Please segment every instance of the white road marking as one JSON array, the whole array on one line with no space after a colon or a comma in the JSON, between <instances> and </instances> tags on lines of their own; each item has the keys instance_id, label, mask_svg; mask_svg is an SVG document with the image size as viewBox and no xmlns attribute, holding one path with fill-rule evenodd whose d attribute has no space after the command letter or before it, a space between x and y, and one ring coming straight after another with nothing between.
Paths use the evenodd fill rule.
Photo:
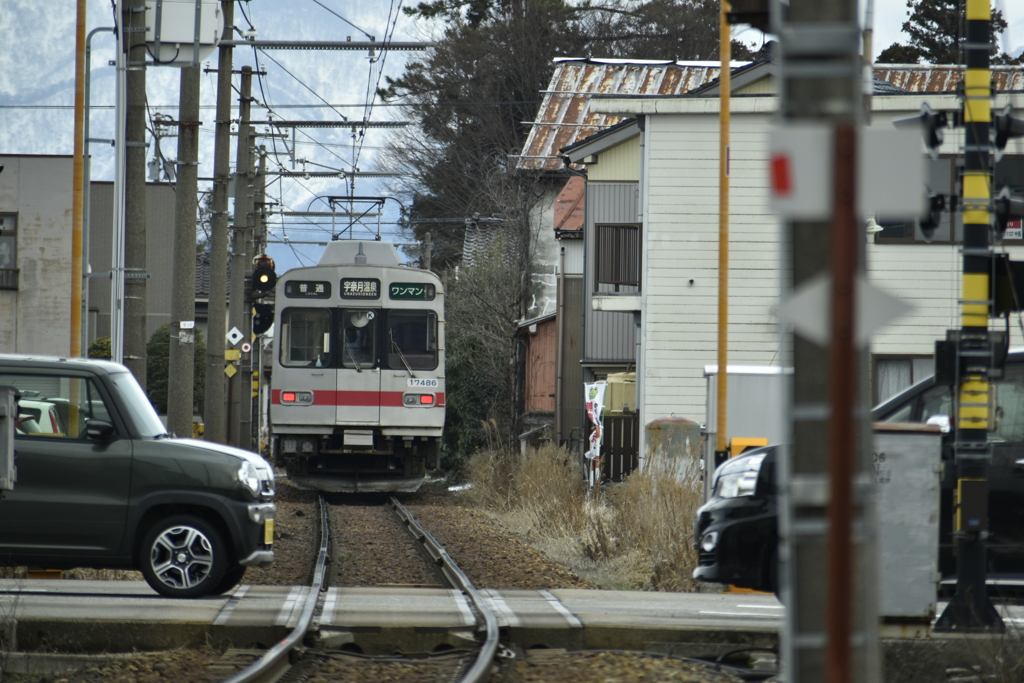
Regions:
<instances>
[{"instance_id":1,"label":"white road marking","mask_svg":"<svg viewBox=\"0 0 1024 683\"><path fill-rule=\"evenodd\" d=\"M570 625L575 628L582 628L583 624L565 605L561 603L559 599L547 590L540 590L539 593L548 601L552 608L562 614Z\"/></svg>"},{"instance_id":2,"label":"white road marking","mask_svg":"<svg viewBox=\"0 0 1024 683\"><path fill-rule=\"evenodd\" d=\"M293 587L283 605L275 621L275 625L286 625L299 600L303 589L300 585Z\"/></svg>"},{"instance_id":3,"label":"white road marking","mask_svg":"<svg viewBox=\"0 0 1024 683\"><path fill-rule=\"evenodd\" d=\"M236 589L234 593L214 621L214 625L223 625L228 621L250 587L249 584L244 584Z\"/></svg>"},{"instance_id":4,"label":"white road marking","mask_svg":"<svg viewBox=\"0 0 1024 683\"><path fill-rule=\"evenodd\" d=\"M474 625L476 622L472 609L467 598L462 592L456 589L451 589L452 596L455 603L463 617L465 626Z\"/></svg>"},{"instance_id":5,"label":"white road marking","mask_svg":"<svg viewBox=\"0 0 1024 683\"><path fill-rule=\"evenodd\" d=\"M784 609L784 605L764 605L744 604L740 604L735 607L739 608L762 609L773 609L780 610Z\"/></svg>"},{"instance_id":6,"label":"white road marking","mask_svg":"<svg viewBox=\"0 0 1024 683\"><path fill-rule=\"evenodd\" d=\"M320 623L323 625L333 625L333 618L338 599L338 592L336 588L329 588L324 603Z\"/></svg>"},{"instance_id":7,"label":"white road marking","mask_svg":"<svg viewBox=\"0 0 1024 683\"><path fill-rule=\"evenodd\" d=\"M775 615L771 615L762 613L753 613L718 611L708 611L700 610L697 614L706 615L726 616L747 617L754 617L764 619L774 619L779 618Z\"/></svg>"},{"instance_id":8,"label":"white road marking","mask_svg":"<svg viewBox=\"0 0 1024 683\"><path fill-rule=\"evenodd\" d=\"M499 625L506 625L510 627L516 627L520 626L520 621L514 612L496 589L485 589L483 592L485 601L497 615L499 619ZM506 624L501 624L502 620Z\"/></svg>"}]
</instances>

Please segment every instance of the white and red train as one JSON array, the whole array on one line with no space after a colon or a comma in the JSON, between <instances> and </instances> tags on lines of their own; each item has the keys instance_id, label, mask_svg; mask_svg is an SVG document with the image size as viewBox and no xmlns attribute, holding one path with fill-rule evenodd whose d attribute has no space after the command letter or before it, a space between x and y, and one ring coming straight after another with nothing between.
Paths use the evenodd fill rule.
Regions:
<instances>
[{"instance_id":1,"label":"white and red train","mask_svg":"<svg viewBox=\"0 0 1024 683\"><path fill-rule=\"evenodd\" d=\"M289 269L276 284L275 338L270 415L274 459L298 487L329 491L362 492L402 492L418 490L428 470L436 468L445 414L444 297L441 280L431 271L403 266L394 245L385 242L348 240L329 242L317 266Z\"/></svg>"}]
</instances>

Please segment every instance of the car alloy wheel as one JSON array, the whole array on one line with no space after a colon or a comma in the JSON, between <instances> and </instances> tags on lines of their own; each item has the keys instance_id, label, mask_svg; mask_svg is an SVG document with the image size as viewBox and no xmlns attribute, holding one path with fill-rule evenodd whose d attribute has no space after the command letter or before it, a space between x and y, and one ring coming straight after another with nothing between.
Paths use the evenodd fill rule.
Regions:
<instances>
[{"instance_id":1,"label":"car alloy wheel","mask_svg":"<svg viewBox=\"0 0 1024 683\"><path fill-rule=\"evenodd\" d=\"M227 549L219 534L214 527L201 518L188 515L177 515L157 523L148 534L142 550L142 567L144 576L152 588L163 595L171 597L196 597L213 592L221 583L227 567Z\"/></svg>"}]
</instances>

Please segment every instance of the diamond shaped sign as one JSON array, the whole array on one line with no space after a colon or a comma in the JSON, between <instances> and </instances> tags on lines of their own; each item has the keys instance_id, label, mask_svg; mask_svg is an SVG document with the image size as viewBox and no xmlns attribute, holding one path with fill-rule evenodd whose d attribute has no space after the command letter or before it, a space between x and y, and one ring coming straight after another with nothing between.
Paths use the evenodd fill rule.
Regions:
<instances>
[{"instance_id":1,"label":"diamond shaped sign","mask_svg":"<svg viewBox=\"0 0 1024 683\"><path fill-rule=\"evenodd\" d=\"M243 339L244 335L237 327L233 327L226 335L227 341L233 346Z\"/></svg>"}]
</instances>

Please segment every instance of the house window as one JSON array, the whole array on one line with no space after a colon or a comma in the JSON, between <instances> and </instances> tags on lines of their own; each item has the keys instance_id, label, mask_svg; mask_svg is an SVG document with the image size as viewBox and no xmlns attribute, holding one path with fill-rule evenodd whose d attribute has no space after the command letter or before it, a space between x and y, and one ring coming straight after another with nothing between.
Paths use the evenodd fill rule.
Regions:
<instances>
[{"instance_id":1,"label":"house window","mask_svg":"<svg viewBox=\"0 0 1024 683\"><path fill-rule=\"evenodd\" d=\"M637 224L597 224L595 228L596 241L595 254L595 291L599 291L600 285L612 285L617 292L621 286L641 287L641 226Z\"/></svg>"},{"instance_id":2,"label":"house window","mask_svg":"<svg viewBox=\"0 0 1024 683\"><path fill-rule=\"evenodd\" d=\"M873 404L876 405L894 396L905 389L930 376L934 373L934 361L932 356L874 356L873 361Z\"/></svg>"},{"instance_id":3,"label":"house window","mask_svg":"<svg viewBox=\"0 0 1024 683\"><path fill-rule=\"evenodd\" d=\"M17 226L17 214L0 214L0 289L18 290L18 274L16 254L17 244L16 230Z\"/></svg>"}]
</instances>

